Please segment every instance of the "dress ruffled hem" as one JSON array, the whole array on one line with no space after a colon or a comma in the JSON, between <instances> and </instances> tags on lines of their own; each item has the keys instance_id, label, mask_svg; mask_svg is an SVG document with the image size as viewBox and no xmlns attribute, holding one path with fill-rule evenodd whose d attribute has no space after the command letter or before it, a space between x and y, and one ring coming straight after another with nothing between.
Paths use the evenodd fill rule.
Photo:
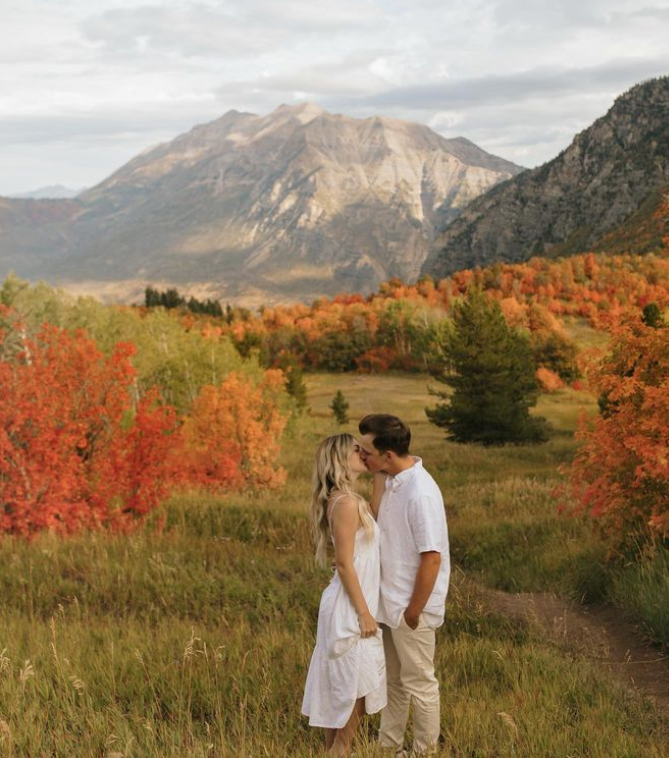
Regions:
<instances>
[{"instance_id":1,"label":"dress ruffled hem","mask_svg":"<svg viewBox=\"0 0 669 758\"><path fill-rule=\"evenodd\" d=\"M309 718L310 726L326 728L342 728L349 721L356 699L365 698L365 713L376 713L384 708L387 702L386 685L385 658L381 637L377 636L359 640L344 654L335 658L329 657L318 644L314 651L308 672L302 709L302 713Z\"/></svg>"}]
</instances>

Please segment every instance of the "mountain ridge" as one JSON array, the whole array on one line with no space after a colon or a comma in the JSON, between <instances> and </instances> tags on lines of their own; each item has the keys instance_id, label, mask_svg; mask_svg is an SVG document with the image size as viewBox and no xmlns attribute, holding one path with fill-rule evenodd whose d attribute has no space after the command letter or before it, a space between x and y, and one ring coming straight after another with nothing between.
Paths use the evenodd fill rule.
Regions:
<instances>
[{"instance_id":1,"label":"mountain ridge","mask_svg":"<svg viewBox=\"0 0 669 758\"><path fill-rule=\"evenodd\" d=\"M601 247L602 240L631 219L652 193L669 183L669 77L662 77L638 84L617 98L609 111L575 136L571 144L551 161L499 184L472 202L461 214L438 233L422 271L437 276L444 276L458 269L500 261L523 261L534 255L554 256L582 252L592 247Z\"/></svg>"},{"instance_id":2,"label":"mountain ridge","mask_svg":"<svg viewBox=\"0 0 669 758\"><path fill-rule=\"evenodd\" d=\"M52 236L49 256L43 256L43 243L31 250L29 230L22 229L19 235L26 265L18 269L18 275L46 276L62 282L147 282L169 282L183 289L207 287L208 293L230 300L260 303L290 299L310 299L344 290L370 292L393 275L415 280L428 253L434 231L490 186L518 173L522 168L489 154L464 138L446 139L420 124L383 117L355 119L307 103L294 106L284 105L264 116L233 111L142 152L76 199L79 209L60 224L42 226L41 237ZM0 235L0 264L6 259L13 234Z\"/></svg>"}]
</instances>

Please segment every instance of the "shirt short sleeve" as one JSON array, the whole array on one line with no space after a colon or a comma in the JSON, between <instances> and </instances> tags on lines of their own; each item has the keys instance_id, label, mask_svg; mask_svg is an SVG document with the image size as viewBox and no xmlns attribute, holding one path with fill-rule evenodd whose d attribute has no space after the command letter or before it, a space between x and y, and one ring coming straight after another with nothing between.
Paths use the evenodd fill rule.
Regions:
<instances>
[{"instance_id":1,"label":"shirt short sleeve","mask_svg":"<svg viewBox=\"0 0 669 758\"><path fill-rule=\"evenodd\" d=\"M409 522L416 549L420 553L433 551L443 553L447 550L445 516L443 503L433 497L423 495L411 500L408 512Z\"/></svg>"}]
</instances>

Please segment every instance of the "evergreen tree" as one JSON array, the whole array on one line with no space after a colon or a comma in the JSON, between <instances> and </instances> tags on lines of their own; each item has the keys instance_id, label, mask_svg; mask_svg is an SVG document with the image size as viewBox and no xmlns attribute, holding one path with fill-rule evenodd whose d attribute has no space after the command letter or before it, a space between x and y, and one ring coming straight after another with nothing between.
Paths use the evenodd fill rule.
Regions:
<instances>
[{"instance_id":1,"label":"evergreen tree","mask_svg":"<svg viewBox=\"0 0 669 758\"><path fill-rule=\"evenodd\" d=\"M213 316L218 318L222 318L223 314L223 310L220 301L207 300L208 313Z\"/></svg>"},{"instance_id":2,"label":"evergreen tree","mask_svg":"<svg viewBox=\"0 0 669 758\"><path fill-rule=\"evenodd\" d=\"M145 290L145 307L150 308L162 306L167 309L181 308L186 307L191 313L208 315L219 318L223 317L223 310L220 302L208 298L206 301L201 301L192 296L187 300L179 294L178 289L172 288L162 292L149 286ZM230 306L228 305L228 312L231 312ZM228 317L228 324L232 320Z\"/></svg>"},{"instance_id":3,"label":"evergreen tree","mask_svg":"<svg viewBox=\"0 0 669 758\"><path fill-rule=\"evenodd\" d=\"M645 305L642 312L642 319L644 324L653 328L658 328L664 325L662 312L659 307L654 301Z\"/></svg>"},{"instance_id":4,"label":"evergreen tree","mask_svg":"<svg viewBox=\"0 0 669 758\"><path fill-rule=\"evenodd\" d=\"M145 307L152 308L160 305L160 293L155 289L149 286L147 286L145 290Z\"/></svg>"},{"instance_id":5,"label":"evergreen tree","mask_svg":"<svg viewBox=\"0 0 669 758\"><path fill-rule=\"evenodd\" d=\"M336 420L339 425L346 425L349 421L348 413L349 407L349 403L345 398L341 390L338 390L329 406L333 413Z\"/></svg>"},{"instance_id":6,"label":"evergreen tree","mask_svg":"<svg viewBox=\"0 0 669 758\"><path fill-rule=\"evenodd\" d=\"M293 400L296 412L301 415L308 406L307 389L303 376L302 370L295 360L281 362L281 367L286 375L286 380L285 384L286 390Z\"/></svg>"},{"instance_id":7,"label":"evergreen tree","mask_svg":"<svg viewBox=\"0 0 669 758\"><path fill-rule=\"evenodd\" d=\"M457 442L480 442L486 444L496 444L546 441L547 424L545 419L530 417L529 409L537 402L538 387L535 377L535 366L529 341L520 333L509 328L497 301L490 299L478 289L472 289L465 300L455 306L453 315L454 329L443 349L450 365L436 378L453 388L453 393L431 391L437 396L448 401L425 411L431 422L449 430L449 438Z\"/></svg>"},{"instance_id":8,"label":"evergreen tree","mask_svg":"<svg viewBox=\"0 0 669 758\"><path fill-rule=\"evenodd\" d=\"M161 294L161 304L167 309L172 309L184 305L185 301L176 288L170 288Z\"/></svg>"}]
</instances>

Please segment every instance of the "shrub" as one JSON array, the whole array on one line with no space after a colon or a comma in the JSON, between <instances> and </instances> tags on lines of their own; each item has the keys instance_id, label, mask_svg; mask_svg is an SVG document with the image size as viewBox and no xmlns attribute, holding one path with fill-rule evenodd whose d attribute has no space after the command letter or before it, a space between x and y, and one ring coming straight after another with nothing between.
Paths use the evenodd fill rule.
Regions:
<instances>
[{"instance_id":1,"label":"shrub","mask_svg":"<svg viewBox=\"0 0 669 758\"><path fill-rule=\"evenodd\" d=\"M600 394L600 415L592 425L582 418L576 435L584 443L576 455L570 469L570 491L574 501L573 510L589 512L604 533L612 537L622 546L632 546L654 539L667 540L669 533L669 328L652 328L639 320L619 328L613 332L612 353L588 370L588 379L593 389Z\"/></svg>"}]
</instances>

